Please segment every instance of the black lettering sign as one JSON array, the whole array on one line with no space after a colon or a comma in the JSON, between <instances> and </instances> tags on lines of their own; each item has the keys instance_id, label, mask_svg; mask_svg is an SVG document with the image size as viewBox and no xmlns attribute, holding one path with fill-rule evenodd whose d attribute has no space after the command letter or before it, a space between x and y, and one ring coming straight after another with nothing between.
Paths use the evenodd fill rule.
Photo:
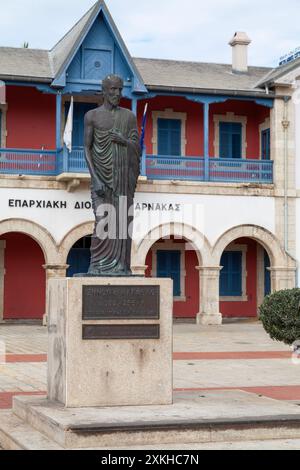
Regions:
<instances>
[{"instance_id":1,"label":"black lettering sign","mask_svg":"<svg viewBox=\"0 0 300 470\"><path fill-rule=\"evenodd\" d=\"M83 320L131 319L159 319L160 315L160 286L118 286L83 286L82 309Z\"/></svg>"},{"instance_id":2,"label":"black lettering sign","mask_svg":"<svg viewBox=\"0 0 300 470\"><path fill-rule=\"evenodd\" d=\"M160 326L155 324L153 325L143 325L139 324L137 325L83 325L82 334L82 340L119 340L150 339L160 339Z\"/></svg>"}]
</instances>

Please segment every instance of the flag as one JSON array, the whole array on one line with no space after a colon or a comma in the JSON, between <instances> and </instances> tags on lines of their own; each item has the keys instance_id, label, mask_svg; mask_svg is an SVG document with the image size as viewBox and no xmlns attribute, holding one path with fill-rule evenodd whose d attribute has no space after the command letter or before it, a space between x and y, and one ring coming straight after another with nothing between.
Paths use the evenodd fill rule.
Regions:
<instances>
[{"instance_id":1,"label":"flag","mask_svg":"<svg viewBox=\"0 0 300 470\"><path fill-rule=\"evenodd\" d=\"M144 146L145 132L146 127L147 113L148 103L146 103L145 106L143 115L142 126L141 136L140 140L140 144L142 151L144 150Z\"/></svg>"},{"instance_id":2,"label":"flag","mask_svg":"<svg viewBox=\"0 0 300 470\"><path fill-rule=\"evenodd\" d=\"M72 142L73 122L73 113L74 107L73 100L73 96L72 96L69 110L65 127L63 139L66 146L70 153L72 150Z\"/></svg>"}]
</instances>

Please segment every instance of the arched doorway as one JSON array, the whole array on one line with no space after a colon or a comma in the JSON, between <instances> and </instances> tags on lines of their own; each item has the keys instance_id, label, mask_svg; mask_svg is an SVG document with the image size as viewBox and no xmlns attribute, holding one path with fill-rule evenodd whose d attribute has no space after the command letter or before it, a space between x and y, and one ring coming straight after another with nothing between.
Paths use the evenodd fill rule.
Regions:
<instances>
[{"instance_id":1,"label":"arched doorway","mask_svg":"<svg viewBox=\"0 0 300 470\"><path fill-rule=\"evenodd\" d=\"M37 242L29 236L18 232L10 232L0 236L0 292L0 316L5 320L28 319L42 319L45 312L46 284L46 274L44 269L45 261L43 251Z\"/></svg>"},{"instance_id":2,"label":"arched doorway","mask_svg":"<svg viewBox=\"0 0 300 470\"><path fill-rule=\"evenodd\" d=\"M270 294L271 290L271 286L270 269L271 265L269 255L263 246L253 238L242 237L235 240L226 246L221 256L220 265L222 268L220 272L220 311L223 317L235 317L239 318L248 317L256 317L258 314L258 309L266 295Z\"/></svg>"},{"instance_id":3,"label":"arched doorway","mask_svg":"<svg viewBox=\"0 0 300 470\"><path fill-rule=\"evenodd\" d=\"M174 300L173 309L174 318L196 318L199 311L199 270L197 270L199 263L197 254L193 247L186 239L171 236L160 240L153 244L146 257L146 262L147 268L145 273L146 277L164 277L173 279L173 296Z\"/></svg>"},{"instance_id":4,"label":"arched doorway","mask_svg":"<svg viewBox=\"0 0 300 470\"><path fill-rule=\"evenodd\" d=\"M69 267L67 271L67 277L72 277L76 274L83 273L87 273L89 268L90 262L90 253L91 239L91 235L83 237L76 241L70 250L67 259L67 263Z\"/></svg>"}]
</instances>

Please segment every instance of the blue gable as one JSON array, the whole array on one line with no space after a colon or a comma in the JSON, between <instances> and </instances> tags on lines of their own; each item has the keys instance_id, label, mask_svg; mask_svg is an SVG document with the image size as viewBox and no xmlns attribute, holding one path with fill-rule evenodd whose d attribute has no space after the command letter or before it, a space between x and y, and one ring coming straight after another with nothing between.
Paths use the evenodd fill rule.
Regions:
<instances>
[{"instance_id":1,"label":"blue gable","mask_svg":"<svg viewBox=\"0 0 300 470\"><path fill-rule=\"evenodd\" d=\"M94 14L89 23L81 33L77 39L72 50L55 80L52 85L64 88L63 93L74 93L84 91L100 91L101 87L100 82L109 74L116 74L122 77L124 81L124 96L131 98L133 94L147 92L141 77L107 9L104 3L99 2L99 9L95 10Z\"/></svg>"}]
</instances>

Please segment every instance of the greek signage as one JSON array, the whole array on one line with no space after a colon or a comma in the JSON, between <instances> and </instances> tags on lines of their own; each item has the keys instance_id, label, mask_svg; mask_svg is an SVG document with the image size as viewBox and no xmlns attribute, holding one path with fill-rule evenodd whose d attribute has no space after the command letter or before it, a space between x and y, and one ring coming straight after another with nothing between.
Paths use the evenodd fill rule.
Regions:
<instances>
[{"instance_id":1,"label":"greek signage","mask_svg":"<svg viewBox=\"0 0 300 470\"><path fill-rule=\"evenodd\" d=\"M68 209L73 207L73 209L85 209L90 210L92 206L91 201L80 202L76 202L72 204L70 202L58 200L37 200L29 199L31 200L23 199L8 199L8 206L11 208L24 208L47 209Z\"/></svg>"},{"instance_id":2,"label":"greek signage","mask_svg":"<svg viewBox=\"0 0 300 470\"><path fill-rule=\"evenodd\" d=\"M41 209L61 209L90 210L92 207L92 203L89 201L79 201L73 202L61 200L46 200L24 199L17 199L10 198L8 201L8 208L18 208ZM135 211L172 212L181 212L181 204L167 203L148 203L145 202L141 203L135 203Z\"/></svg>"}]
</instances>

